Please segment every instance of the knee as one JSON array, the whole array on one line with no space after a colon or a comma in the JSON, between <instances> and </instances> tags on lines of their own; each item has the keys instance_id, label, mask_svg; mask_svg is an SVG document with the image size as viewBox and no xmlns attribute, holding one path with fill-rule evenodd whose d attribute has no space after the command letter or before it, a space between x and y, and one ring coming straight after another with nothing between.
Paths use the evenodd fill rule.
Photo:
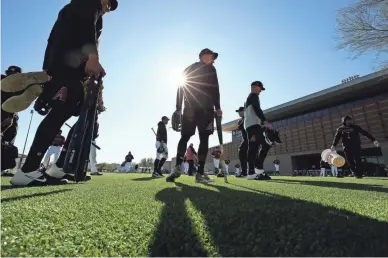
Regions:
<instances>
[{"instance_id":1,"label":"knee","mask_svg":"<svg viewBox=\"0 0 388 258\"><path fill-rule=\"evenodd\" d=\"M187 143L190 139L192 135L193 134L182 134L181 137L180 141L183 142Z\"/></svg>"},{"instance_id":2,"label":"knee","mask_svg":"<svg viewBox=\"0 0 388 258\"><path fill-rule=\"evenodd\" d=\"M207 144L209 140L209 134L205 133L201 133L203 134L199 134L200 143Z\"/></svg>"}]
</instances>

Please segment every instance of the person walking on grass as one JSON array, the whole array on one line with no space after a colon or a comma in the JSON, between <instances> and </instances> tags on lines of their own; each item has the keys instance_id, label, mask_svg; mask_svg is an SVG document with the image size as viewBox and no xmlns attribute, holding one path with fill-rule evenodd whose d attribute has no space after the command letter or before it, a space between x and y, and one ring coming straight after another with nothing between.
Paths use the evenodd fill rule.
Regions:
<instances>
[{"instance_id":1,"label":"person walking on grass","mask_svg":"<svg viewBox=\"0 0 388 258\"><path fill-rule=\"evenodd\" d=\"M176 110L172 117L172 126L174 130L181 133L181 138L178 144L176 162L175 166L166 179L167 182L174 182L180 175L179 168L183 161L188 142L195 132L198 128L200 142L198 150L198 170L195 177L196 182L203 183L207 183L213 181L208 175L204 173L204 169L209 145L209 137L214 131L214 119L215 111L218 116L222 117L222 111L220 105L220 96L218 79L216 69L213 64L219 55L209 49L203 49L199 55L199 61L186 68L184 73L187 78L187 83L178 89L177 95ZM182 113L182 103L184 100L184 108Z\"/></svg>"},{"instance_id":2,"label":"person walking on grass","mask_svg":"<svg viewBox=\"0 0 388 258\"><path fill-rule=\"evenodd\" d=\"M334 137L333 143L331 147L331 150L335 151L338 143L340 139L342 140L343 150L345 154L346 160L352 173L356 178L361 179L363 178L362 166L361 155L361 145L360 134L366 137L372 141L376 147L379 147L379 142L368 132L363 129L359 126L353 123L352 117L346 116L341 119L342 125L338 128Z\"/></svg>"},{"instance_id":3,"label":"person walking on grass","mask_svg":"<svg viewBox=\"0 0 388 258\"><path fill-rule=\"evenodd\" d=\"M266 128L270 130L272 129L272 125L267 121L263 112L260 106L260 102L259 97L260 93L265 90L264 85L259 81L255 81L251 83L251 92L248 96L245 105L244 122L244 126L247 133L248 141L248 173L247 180L267 180L272 178L265 174L263 169L264 161L271 146L267 144L266 139L264 135Z\"/></svg>"},{"instance_id":4,"label":"person walking on grass","mask_svg":"<svg viewBox=\"0 0 388 258\"><path fill-rule=\"evenodd\" d=\"M58 17L50 33L43 63L43 72L22 74L5 79L1 89L8 91L24 91L21 95L10 98L4 104L10 111L17 112L24 110L39 96L35 103L34 108L37 112L46 116L40 124L37 131L23 167L19 169L11 180L11 184L17 186L24 186L68 183L62 179L67 175L63 172L63 178L52 178L48 182L48 176L43 174L39 169L44 154L60 129L70 117L79 115L84 101L84 90L83 83L91 76L96 78L107 75L99 60L98 44L102 30L102 17L107 13L116 9L118 5L117 0L72 0L66 6L59 11ZM19 87L16 89L12 86L17 78L25 83L18 83ZM52 110L48 113L44 111Z\"/></svg>"}]
</instances>

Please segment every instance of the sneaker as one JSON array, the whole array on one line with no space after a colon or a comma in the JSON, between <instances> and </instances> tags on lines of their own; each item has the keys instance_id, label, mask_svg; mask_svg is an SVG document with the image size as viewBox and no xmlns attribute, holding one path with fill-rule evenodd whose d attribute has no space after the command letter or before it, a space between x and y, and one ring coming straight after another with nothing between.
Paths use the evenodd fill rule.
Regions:
<instances>
[{"instance_id":1,"label":"sneaker","mask_svg":"<svg viewBox=\"0 0 388 258\"><path fill-rule=\"evenodd\" d=\"M58 167L56 164L57 163L52 163L49 168L45 171L49 176L60 179L65 177L67 175L63 170L63 169Z\"/></svg>"},{"instance_id":2,"label":"sneaker","mask_svg":"<svg viewBox=\"0 0 388 258\"><path fill-rule=\"evenodd\" d=\"M38 186L47 185L47 180L43 173L39 171L36 171L25 173L20 169L18 169L16 173L12 178L10 182L13 186Z\"/></svg>"},{"instance_id":3,"label":"sneaker","mask_svg":"<svg viewBox=\"0 0 388 258\"><path fill-rule=\"evenodd\" d=\"M44 72L35 72L31 73L25 73L15 74L8 77L2 80L2 90L7 92L24 91L22 94L12 97L5 101L2 105L4 111L12 113L16 112L20 112L28 108L37 97L43 92L43 88L42 84L48 81L51 78Z\"/></svg>"},{"instance_id":4,"label":"sneaker","mask_svg":"<svg viewBox=\"0 0 388 258\"><path fill-rule=\"evenodd\" d=\"M101 176L104 175L98 172L93 172L89 174L92 176Z\"/></svg>"},{"instance_id":5,"label":"sneaker","mask_svg":"<svg viewBox=\"0 0 388 258\"><path fill-rule=\"evenodd\" d=\"M6 77L5 79L1 80L1 90L5 92L17 92L25 90L31 85L40 85L45 83L49 81L50 80L50 76L48 76L45 72L41 71L41 72L18 73Z\"/></svg>"},{"instance_id":6,"label":"sneaker","mask_svg":"<svg viewBox=\"0 0 388 258\"><path fill-rule=\"evenodd\" d=\"M75 179L73 174L67 174L61 179L65 179L71 181L75 181ZM90 175L86 175L84 181L88 181L92 179L92 178Z\"/></svg>"},{"instance_id":7,"label":"sneaker","mask_svg":"<svg viewBox=\"0 0 388 258\"><path fill-rule=\"evenodd\" d=\"M357 175L359 176L354 176L358 179L363 179L363 176L361 175Z\"/></svg>"},{"instance_id":8,"label":"sneaker","mask_svg":"<svg viewBox=\"0 0 388 258\"><path fill-rule=\"evenodd\" d=\"M215 179L210 178L208 174L206 173L204 173L203 177L207 180L209 181L207 182L215 182Z\"/></svg>"},{"instance_id":9,"label":"sneaker","mask_svg":"<svg viewBox=\"0 0 388 258\"><path fill-rule=\"evenodd\" d=\"M177 177L178 179L181 175L179 168L179 166L175 166L177 167L174 167L173 171L166 177L166 182L174 182Z\"/></svg>"},{"instance_id":10,"label":"sneaker","mask_svg":"<svg viewBox=\"0 0 388 258\"><path fill-rule=\"evenodd\" d=\"M161 177L158 173L154 172L152 174L152 178L160 178Z\"/></svg>"},{"instance_id":11,"label":"sneaker","mask_svg":"<svg viewBox=\"0 0 388 258\"><path fill-rule=\"evenodd\" d=\"M266 173L262 173L264 174L261 174L263 179L259 179L262 180L271 180L272 178L268 175Z\"/></svg>"},{"instance_id":12,"label":"sneaker","mask_svg":"<svg viewBox=\"0 0 388 258\"><path fill-rule=\"evenodd\" d=\"M272 179L267 175L263 174L251 174L253 175L248 175L247 178L249 180L268 180Z\"/></svg>"},{"instance_id":13,"label":"sneaker","mask_svg":"<svg viewBox=\"0 0 388 258\"><path fill-rule=\"evenodd\" d=\"M1 176L4 177L12 177L15 175L13 173L8 170L4 170L3 172L2 170Z\"/></svg>"},{"instance_id":14,"label":"sneaker","mask_svg":"<svg viewBox=\"0 0 388 258\"><path fill-rule=\"evenodd\" d=\"M195 176L195 182L198 183L209 183L209 180L206 179L204 175L201 175L197 173Z\"/></svg>"},{"instance_id":15,"label":"sneaker","mask_svg":"<svg viewBox=\"0 0 388 258\"><path fill-rule=\"evenodd\" d=\"M219 172L217 175L217 177L224 177L224 173L223 172Z\"/></svg>"},{"instance_id":16,"label":"sneaker","mask_svg":"<svg viewBox=\"0 0 388 258\"><path fill-rule=\"evenodd\" d=\"M247 177L248 180L259 180L259 175L257 174L248 174Z\"/></svg>"}]
</instances>

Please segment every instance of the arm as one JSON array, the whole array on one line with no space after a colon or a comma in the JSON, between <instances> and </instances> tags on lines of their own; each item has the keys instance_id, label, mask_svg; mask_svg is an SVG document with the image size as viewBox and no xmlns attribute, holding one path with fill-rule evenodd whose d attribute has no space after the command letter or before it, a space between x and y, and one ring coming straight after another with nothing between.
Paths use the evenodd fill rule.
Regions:
<instances>
[{"instance_id":1,"label":"arm","mask_svg":"<svg viewBox=\"0 0 388 258\"><path fill-rule=\"evenodd\" d=\"M334 146L335 148L338 143L341 136L340 128L338 128L334 137L334 139L332 144L333 148Z\"/></svg>"},{"instance_id":2,"label":"arm","mask_svg":"<svg viewBox=\"0 0 388 258\"><path fill-rule=\"evenodd\" d=\"M220 100L219 85L218 81L217 72L213 65L210 77L210 82L209 82L211 86L211 93L213 101L214 106L216 110L217 110L221 109L220 104Z\"/></svg>"},{"instance_id":3,"label":"arm","mask_svg":"<svg viewBox=\"0 0 388 258\"><path fill-rule=\"evenodd\" d=\"M377 140L370 134L370 133L363 129L359 126L356 126L358 132L369 139L374 142L375 141Z\"/></svg>"},{"instance_id":4,"label":"arm","mask_svg":"<svg viewBox=\"0 0 388 258\"><path fill-rule=\"evenodd\" d=\"M261 108L260 109L259 99L258 95L254 94L251 95L252 101L252 106L256 114L260 119L262 122L266 122L267 121Z\"/></svg>"},{"instance_id":5,"label":"arm","mask_svg":"<svg viewBox=\"0 0 388 258\"><path fill-rule=\"evenodd\" d=\"M161 138L160 133L161 135L161 128L159 124L158 125L158 126L156 134L156 139L159 141Z\"/></svg>"}]
</instances>

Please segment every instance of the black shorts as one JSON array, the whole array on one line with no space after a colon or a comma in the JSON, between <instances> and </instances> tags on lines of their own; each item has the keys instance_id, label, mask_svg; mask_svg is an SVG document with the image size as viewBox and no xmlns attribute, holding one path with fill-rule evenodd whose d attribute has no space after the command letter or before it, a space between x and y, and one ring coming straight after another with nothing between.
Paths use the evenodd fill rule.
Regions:
<instances>
[{"instance_id":1,"label":"black shorts","mask_svg":"<svg viewBox=\"0 0 388 258\"><path fill-rule=\"evenodd\" d=\"M213 108L205 109L196 109L188 108L184 109L182 117L182 125L181 134L194 135L197 127L200 134L206 133L213 134L214 130L214 124L215 114Z\"/></svg>"},{"instance_id":2,"label":"black shorts","mask_svg":"<svg viewBox=\"0 0 388 258\"><path fill-rule=\"evenodd\" d=\"M248 137L248 143L251 142L252 139L255 138L255 140L258 144L262 144L265 145L266 143L265 138L263 134L264 133L264 129L259 125L255 125L251 126L246 129Z\"/></svg>"},{"instance_id":3,"label":"black shorts","mask_svg":"<svg viewBox=\"0 0 388 258\"><path fill-rule=\"evenodd\" d=\"M54 109L64 109L68 112L70 112L74 115L79 115L84 99L84 91L83 82L79 80L69 80L57 79L53 77L51 81L45 84L44 89L42 93L39 98L45 101Z\"/></svg>"}]
</instances>

